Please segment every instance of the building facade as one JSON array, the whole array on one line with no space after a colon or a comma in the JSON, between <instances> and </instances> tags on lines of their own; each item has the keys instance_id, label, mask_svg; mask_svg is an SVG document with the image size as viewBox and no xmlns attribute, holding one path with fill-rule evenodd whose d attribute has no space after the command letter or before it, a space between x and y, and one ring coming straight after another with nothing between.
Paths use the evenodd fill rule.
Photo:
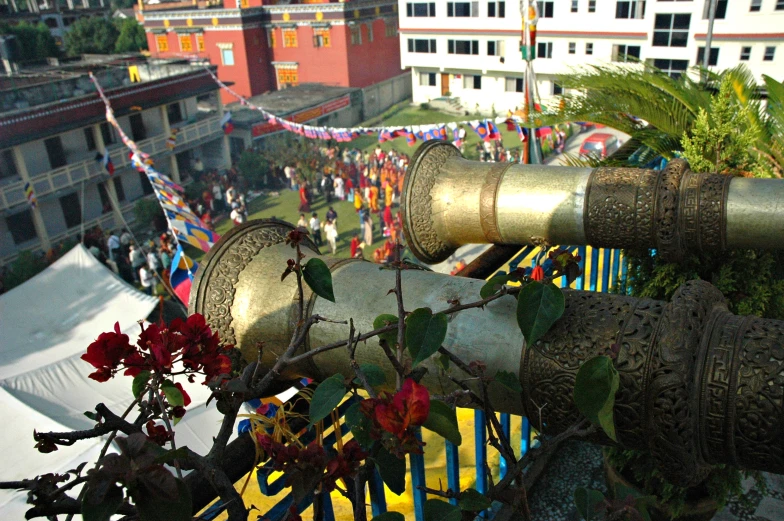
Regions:
<instances>
[{"instance_id":1,"label":"building facade","mask_svg":"<svg viewBox=\"0 0 784 521\"><path fill-rule=\"evenodd\" d=\"M14 25L20 22L27 22L32 24L43 23L48 27L58 46L62 46L65 35L70 29L71 25L80 18L97 16L106 17L110 14L109 2L104 0L67 0L64 4L57 0L0 0L0 21Z\"/></svg>"},{"instance_id":2,"label":"building facade","mask_svg":"<svg viewBox=\"0 0 784 521\"><path fill-rule=\"evenodd\" d=\"M153 192L146 176L131 165L127 148L105 118L105 109L86 72L92 71L106 90L122 130L153 158L155 169L181 183L187 183L193 173L192 166L198 157L206 169L229 167L228 140L221 128L222 108L215 83L203 67L194 67L187 63L108 59L103 63L77 63L46 71L25 71L24 80L0 79L0 264L8 262L23 250L47 250L62 241L96 225L112 229L134 219L133 202ZM106 150L115 169L111 177L100 159ZM25 191L28 183L37 201L33 208ZM177 132L174 144L167 142L175 128Z\"/></svg>"},{"instance_id":3,"label":"building facade","mask_svg":"<svg viewBox=\"0 0 784 521\"><path fill-rule=\"evenodd\" d=\"M524 63L520 49L522 20L518 2L494 1L400 0L401 66L413 68L413 101L422 103L441 97L457 97L465 110L504 113L522 105ZM539 16L534 65L539 96L544 100L562 94L555 78L577 68L640 59L676 76L702 61L708 24L708 0L545 0L537 2ZM717 0L717 10L709 59L712 70L722 70L743 63L759 78L765 73L779 80L784 79L784 0Z\"/></svg>"},{"instance_id":4,"label":"building facade","mask_svg":"<svg viewBox=\"0 0 784 521\"><path fill-rule=\"evenodd\" d=\"M216 67L222 81L231 82L238 93L247 97L305 83L319 83L330 86L364 88L401 74L396 2L392 0L364 0L321 3L311 2L263 5L261 0L222 0L217 5L213 2L195 1L143 4L136 16L144 25L151 54L157 57L176 57L207 60ZM235 100L225 92L222 100L227 103Z\"/></svg>"}]
</instances>

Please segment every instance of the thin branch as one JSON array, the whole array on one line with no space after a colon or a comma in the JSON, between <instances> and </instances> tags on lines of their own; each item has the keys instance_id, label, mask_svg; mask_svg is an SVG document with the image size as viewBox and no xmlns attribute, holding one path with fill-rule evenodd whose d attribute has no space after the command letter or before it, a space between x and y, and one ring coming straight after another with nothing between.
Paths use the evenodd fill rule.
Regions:
<instances>
[{"instance_id":1,"label":"thin branch","mask_svg":"<svg viewBox=\"0 0 784 521\"><path fill-rule=\"evenodd\" d=\"M157 402L161 411L161 415L170 437L170 443L173 451L177 449L172 425L160 394L161 394L157 388L154 392ZM175 460L174 464L178 479L183 478L181 469L177 460Z\"/></svg>"},{"instance_id":2,"label":"thin branch","mask_svg":"<svg viewBox=\"0 0 784 521\"><path fill-rule=\"evenodd\" d=\"M355 331L353 321L351 318L350 323L349 345L348 346L350 364L355 374L360 381L363 387L371 398L376 398L377 394L367 379L366 375L357 362L355 357L355 353L357 348L358 342L354 340Z\"/></svg>"},{"instance_id":3,"label":"thin branch","mask_svg":"<svg viewBox=\"0 0 784 521\"><path fill-rule=\"evenodd\" d=\"M405 325L405 313L402 292L402 277L400 261L400 254L401 246L398 238L395 245L395 291L398 313L397 336L397 359L400 365L402 365L403 357L403 353ZM396 379L396 388L401 390L402 382L402 374L398 372Z\"/></svg>"}]
</instances>

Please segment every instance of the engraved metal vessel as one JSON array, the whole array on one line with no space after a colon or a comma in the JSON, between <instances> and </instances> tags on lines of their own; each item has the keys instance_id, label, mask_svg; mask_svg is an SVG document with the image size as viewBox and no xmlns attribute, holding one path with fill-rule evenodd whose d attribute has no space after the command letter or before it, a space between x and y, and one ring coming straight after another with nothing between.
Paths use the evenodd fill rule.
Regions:
<instances>
[{"instance_id":1,"label":"engraved metal vessel","mask_svg":"<svg viewBox=\"0 0 784 521\"><path fill-rule=\"evenodd\" d=\"M455 147L442 141L429 141L421 146L413 158L407 173L401 202L407 244L418 259L428 263L445 261L459 246L475 243L532 244L532 238L542 238L552 245L590 245L596 247L642 249L654 248L668 259L679 260L684 254L740 248L783 249L784 242L784 180L739 178L720 174L692 173L684 160L672 160L663 171L628 168L584 168L506 163L488 163L466 160Z\"/></svg>"},{"instance_id":2,"label":"engraved metal vessel","mask_svg":"<svg viewBox=\"0 0 784 521\"><path fill-rule=\"evenodd\" d=\"M693 281L681 287L670 303L626 296L566 290L566 312L546 336L527 348L516 321L514 297L503 297L479 309L467 309L451 315L444 346L466 361L482 360L491 376L501 369L517 373L524 391L520 397L492 384L490 400L498 411L529 415L532 425L548 433L562 432L580 418L571 394L579 365L596 355L606 354L613 344L621 346L616 365L621 377L614 410L618 442L625 447L650 451L673 482L691 485L707 472L707 464L726 463L746 468L784 473L784 322L730 314L719 291L706 282ZM189 311L202 313L224 341L236 344L248 360L256 360L258 342L264 342L262 365L268 369L289 344L298 312L298 293L294 276L279 280L293 251L284 241L292 226L279 221L255 221L230 230L211 250L201 264L193 284ZM352 318L359 332L372 331L374 318L383 313L397 314L396 297L387 291L394 287L395 272L364 261L321 257L331 268L336 303L320 298L305 287L305 313L341 320ZM419 270L402 271L402 291L407 310L429 306L434 312L444 310L455 300L466 303L478 300L483 281L443 275ZM336 373L352 374L346 348L338 348L286 369L283 378L310 377L320 381ZM348 338L348 325L320 323L312 329L303 351ZM359 345L356 354L359 363L375 363L386 370L387 382L395 382L391 366L375 339ZM422 364L429 369L422 381L434 394L445 394L455 389L432 359ZM318 256L315 246L303 248L308 257ZM602 435L594 441L609 443Z\"/></svg>"}]
</instances>

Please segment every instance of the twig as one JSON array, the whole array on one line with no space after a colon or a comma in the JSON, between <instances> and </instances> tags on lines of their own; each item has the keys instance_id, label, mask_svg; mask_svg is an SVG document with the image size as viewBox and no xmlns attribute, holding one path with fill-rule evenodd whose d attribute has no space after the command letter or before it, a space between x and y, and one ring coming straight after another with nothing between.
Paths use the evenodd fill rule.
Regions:
<instances>
[{"instance_id":1,"label":"twig","mask_svg":"<svg viewBox=\"0 0 784 521\"><path fill-rule=\"evenodd\" d=\"M377 394L367 379L367 376L356 361L355 354L358 342L354 340L355 331L353 321L351 318L350 323L349 345L347 347L349 352L350 364L355 374L371 398L376 398Z\"/></svg>"},{"instance_id":2,"label":"twig","mask_svg":"<svg viewBox=\"0 0 784 521\"><path fill-rule=\"evenodd\" d=\"M177 449L174 437L174 431L167 413L162 399L159 390L156 389L154 393L158 404L161 411L161 415L170 436L170 443L173 451ZM178 479L183 478L179 463L179 461L175 459L174 464Z\"/></svg>"},{"instance_id":3,"label":"twig","mask_svg":"<svg viewBox=\"0 0 784 521\"><path fill-rule=\"evenodd\" d=\"M405 328L405 313L402 294L402 275L400 263L400 240L397 238L395 248L395 292L397 303L398 314L397 335L397 359L400 365L402 365L403 357L404 336ZM402 384L402 377L401 373L397 372L396 381L396 388L400 391Z\"/></svg>"}]
</instances>

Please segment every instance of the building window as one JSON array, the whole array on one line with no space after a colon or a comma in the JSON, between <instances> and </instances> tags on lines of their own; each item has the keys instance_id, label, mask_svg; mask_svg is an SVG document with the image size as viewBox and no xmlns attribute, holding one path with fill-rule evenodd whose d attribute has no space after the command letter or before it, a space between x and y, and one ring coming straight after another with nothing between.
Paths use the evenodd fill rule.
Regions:
<instances>
[{"instance_id":1,"label":"building window","mask_svg":"<svg viewBox=\"0 0 784 521\"><path fill-rule=\"evenodd\" d=\"M537 45L537 58L552 58L552 54L553 42L539 42Z\"/></svg>"},{"instance_id":2,"label":"building window","mask_svg":"<svg viewBox=\"0 0 784 521\"><path fill-rule=\"evenodd\" d=\"M63 148L61 138L58 136L44 140L44 143L51 168L54 169L62 167L67 164L66 156Z\"/></svg>"},{"instance_id":3,"label":"building window","mask_svg":"<svg viewBox=\"0 0 784 521\"><path fill-rule=\"evenodd\" d=\"M242 8L248 8L249 6L249 0L240 0L239 3L240 4L239 7Z\"/></svg>"},{"instance_id":4,"label":"building window","mask_svg":"<svg viewBox=\"0 0 784 521\"><path fill-rule=\"evenodd\" d=\"M728 0L715 0L716 4L715 19L725 19ZM703 12L703 19L709 19L709 15L711 0L705 0Z\"/></svg>"},{"instance_id":5,"label":"building window","mask_svg":"<svg viewBox=\"0 0 784 521\"><path fill-rule=\"evenodd\" d=\"M561 85L553 81L552 86L552 95L554 96L563 95L563 89Z\"/></svg>"},{"instance_id":6,"label":"building window","mask_svg":"<svg viewBox=\"0 0 784 521\"><path fill-rule=\"evenodd\" d=\"M589 0L588 5L588 12L591 13L595 13L596 11L596 0Z\"/></svg>"},{"instance_id":7,"label":"building window","mask_svg":"<svg viewBox=\"0 0 784 521\"><path fill-rule=\"evenodd\" d=\"M750 59L751 47L749 46L745 46L741 48L740 59L740 61L747 61Z\"/></svg>"},{"instance_id":8,"label":"building window","mask_svg":"<svg viewBox=\"0 0 784 521\"><path fill-rule=\"evenodd\" d=\"M283 47L285 48L289 47L294 48L298 46L297 39L297 29L283 29Z\"/></svg>"},{"instance_id":9,"label":"building window","mask_svg":"<svg viewBox=\"0 0 784 521\"><path fill-rule=\"evenodd\" d=\"M773 61L774 59L775 51L775 47L773 46L766 46L764 54L763 61Z\"/></svg>"},{"instance_id":10,"label":"building window","mask_svg":"<svg viewBox=\"0 0 784 521\"><path fill-rule=\"evenodd\" d=\"M653 59L653 66L657 68L662 72L674 78L678 78L688 69L688 60Z\"/></svg>"},{"instance_id":11,"label":"building window","mask_svg":"<svg viewBox=\"0 0 784 521\"><path fill-rule=\"evenodd\" d=\"M478 44L478 40L448 40L448 54L479 55Z\"/></svg>"},{"instance_id":12,"label":"building window","mask_svg":"<svg viewBox=\"0 0 784 521\"><path fill-rule=\"evenodd\" d=\"M398 24L397 20L391 20L389 19L385 21L385 33L386 37L394 37L398 36Z\"/></svg>"},{"instance_id":13,"label":"building window","mask_svg":"<svg viewBox=\"0 0 784 521\"><path fill-rule=\"evenodd\" d=\"M367 23L367 41L369 42L373 42L374 40L374 34L373 29L372 22L368 22L370 23Z\"/></svg>"},{"instance_id":14,"label":"building window","mask_svg":"<svg viewBox=\"0 0 784 521\"><path fill-rule=\"evenodd\" d=\"M168 39L166 35L164 34L165 35L160 35L156 36L156 44L158 52L166 52L169 50L168 47Z\"/></svg>"},{"instance_id":15,"label":"building window","mask_svg":"<svg viewBox=\"0 0 784 521\"><path fill-rule=\"evenodd\" d=\"M716 66L718 61L719 52L719 48L715 47L711 47L710 52L708 63L709 66ZM696 62L697 65L701 66L703 63L705 51L705 47L698 47Z\"/></svg>"},{"instance_id":16,"label":"building window","mask_svg":"<svg viewBox=\"0 0 784 521\"><path fill-rule=\"evenodd\" d=\"M524 90L524 82L523 78L506 77L505 82L505 90L508 92L515 92L522 93Z\"/></svg>"},{"instance_id":17,"label":"building window","mask_svg":"<svg viewBox=\"0 0 784 521\"><path fill-rule=\"evenodd\" d=\"M408 39L408 52L417 53L436 53L436 39Z\"/></svg>"},{"instance_id":18,"label":"building window","mask_svg":"<svg viewBox=\"0 0 784 521\"><path fill-rule=\"evenodd\" d=\"M8 230L11 234L14 244L17 245L31 241L37 238L36 231L32 216L32 211L28 209L26 210L6 217L6 225Z\"/></svg>"},{"instance_id":19,"label":"building window","mask_svg":"<svg viewBox=\"0 0 784 521\"><path fill-rule=\"evenodd\" d=\"M778 11L784 10L784 0L777 0L776 4L775 5L775 10Z\"/></svg>"},{"instance_id":20,"label":"building window","mask_svg":"<svg viewBox=\"0 0 784 521\"><path fill-rule=\"evenodd\" d=\"M154 190L148 177L145 172L138 172L142 189L143 195L147 195L152 194Z\"/></svg>"},{"instance_id":21,"label":"building window","mask_svg":"<svg viewBox=\"0 0 784 521\"><path fill-rule=\"evenodd\" d=\"M645 12L645 0L620 0L616 2L616 12L615 19L640 19L644 18Z\"/></svg>"},{"instance_id":22,"label":"building window","mask_svg":"<svg viewBox=\"0 0 784 521\"><path fill-rule=\"evenodd\" d=\"M99 183L97 186L101 203L102 213L104 214L108 213L112 211L112 206L107 187L105 182L103 183Z\"/></svg>"},{"instance_id":23,"label":"building window","mask_svg":"<svg viewBox=\"0 0 784 521\"><path fill-rule=\"evenodd\" d=\"M115 190L117 197L118 202L122 202L126 200L124 189L122 182L122 178L118 175L113 177L112 180L114 184Z\"/></svg>"},{"instance_id":24,"label":"building window","mask_svg":"<svg viewBox=\"0 0 784 521\"><path fill-rule=\"evenodd\" d=\"M578 0L572 0L571 3L571 12L574 13L578 12Z\"/></svg>"},{"instance_id":25,"label":"building window","mask_svg":"<svg viewBox=\"0 0 784 521\"><path fill-rule=\"evenodd\" d=\"M447 2L447 17L478 17L479 13L478 2Z\"/></svg>"},{"instance_id":26,"label":"building window","mask_svg":"<svg viewBox=\"0 0 784 521\"><path fill-rule=\"evenodd\" d=\"M576 54L576 43L574 42L569 42L568 47L568 53L571 54Z\"/></svg>"},{"instance_id":27,"label":"building window","mask_svg":"<svg viewBox=\"0 0 784 521\"><path fill-rule=\"evenodd\" d=\"M750 12L758 12L761 10L761 6L762 0L751 0L750 7Z\"/></svg>"},{"instance_id":28,"label":"building window","mask_svg":"<svg viewBox=\"0 0 784 521\"><path fill-rule=\"evenodd\" d=\"M653 46L678 47L686 47L687 45L690 22L690 14L657 14L655 18L654 34L653 39Z\"/></svg>"},{"instance_id":29,"label":"building window","mask_svg":"<svg viewBox=\"0 0 784 521\"><path fill-rule=\"evenodd\" d=\"M591 55L593 54L594 44L592 43L586 43L585 50L585 54L587 55Z\"/></svg>"},{"instance_id":30,"label":"building window","mask_svg":"<svg viewBox=\"0 0 784 521\"><path fill-rule=\"evenodd\" d=\"M199 34L198 36L197 34L197 48L199 52L204 52L205 50L205 45L204 36L203 34Z\"/></svg>"},{"instance_id":31,"label":"building window","mask_svg":"<svg viewBox=\"0 0 784 521\"><path fill-rule=\"evenodd\" d=\"M100 124L100 129L102 138L105 145L112 144L116 142L115 132L114 127L110 126L108 122L104 122Z\"/></svg>"},{"instance_id":32,"label":"building window","mask_svg":"<svg viewBox=\"0 0 784 521\"><path fill-rule=\"evenodd\" d=\"M505 18L505 1L492 1L488 3L488 17L492 17Z\"/></svg>"},{"instance_id":33,"label":"building window","mask_svg":"<svg viewBox=\"0 0 784 521\"><path fill-rule=\"evenodd\" d=\"M130 123L132 139L137 142L146 139L147 135L142 115L137 113L129 116L129 123Z\"/></svg>"},{"instance_id":34,"label":"building window","mask_svg":"<svg viewBox=\"0 0 784 521\"><path fill-rule=\"evenodd\" d=\"M15 178L19 176L14 157L13 149L5 149L0 154L0 179Z\"/></svg>"},{"instance_id":35,"label":"building window","mask_svg":"<svg viewBox=\"0 0 784 521\"><path fill-rule=\"evenodd\" d=\"M505 56L505 42L502 40L498 40L496 41L487 41L487 56Z\"/></svg>"},{"instance_id":36,"label":"building window","mask_svg":"<svg viewBox=\"0 0 784 521\"><path fill-rule=\"evenodd\" d=\"M419 77L420 83L419 81L420 86L436 86L436 73L430 72L425 72L420 73Z\"/></svg>"},{"instance_id":37,"label":"building window","mask_svg":"<svg viewBox=\"0 0 784 521\"><path fill-rule=\"evenodd\" d=\"M86 127L83 129L86 145L88 151L96 150L96 145L94 132L93 127Z\"/></svg>"},{"instance_id":38,"label":"building window","mask_svg":"<svg viewBox=\"0 0 784 521\"><path fill-rule=\"evenodd\" d=\"M181 52L191 52L193 51L191 35L189 33L184 35L180 35L178 36L180 48Z\"/></svg>"},{"instance_id":39,"label":"building window","mask_svg":"<svg viewBox=\"0 0 784 521\"><path fill-rule=\"evenodd\" d=\"M268 45L271 49L276 47L276 29L272 28L267 31L267 37Z\"/></svg>"},{"instance_id":40,"label":"building window","mask_svg":"<svg viewBox=\"0 0 784 521\"><path fill-rule=\"evenodd\" d=\"M174 124L182 122L184 119L182 108L180 102L168 104L166 108L169 124Z\"/></svg>"},{"instance_id":41,"label":"building window","mask_svg":"<svg viewBox=\"0 0 784 521\"><path fill-rule=\"evenodd\" d=\"M81 206L77 192L73 192L73 193L60 197L59 200L65 223L68 229L80 226L82 222Z\"/></svg>"},{"instance_id":42,"label":"building window","mask_svg":"<svg viewBox=\"0 0 784 521\"><path fill-rule=\"evenodd\" d=\"M298 85L298 69L278 69L278 83L280 88L293 87Z\"/></svg>"},{"instance_id":43,"label":"building window","mask_svg":"<svg viewBox=\"0 0 784 521\"><path fill-rule=\"evenodd\" d=\"M331 47L330 28L324 29L315 29L313 39L313 47Z\"/></svg>"},{"instance_id":44,"label":"building window","mask_svg":"<svg viewBox=\"0 0 784 521\"><path fill-rule=\"evenodd\" d=\"M355 25L350 28L351 42L352 45L362 45L361 27L356 25Z\"/></svg>"},{"instance_id":45,"label":"building window","mask_svg":"<svg viewBox=\"0 0 784 521\"><path fill-rule=\"evenodd\" d=\"M222 64L225 66L232 66L235 64L233 50L234 49L221 49L221 54Z\"/></svg>"},{"instance_id":46,"label":"building window","mask_svg":"<svg viewBox=\"0 0 784 521\"><path fill-rule=\"evenodd\" d=\"M554 8L554 0L538 0L537 5L538 13L541 18L553 18Z\"/></svg>"},{"instance_id":47,"label":"building window","mask_svg":"<svg viewBox=\"0 0 784 521\"><path fill-rule=\"evenodd\" d=\"M635 46L623 44L619 44L617 45L613 45L612 61L621 62L636 61L640 59L641 46Z\"/></svg>"},{"instance_id":48,"label":"building window","mask_svg":"<svg viewBox=\"0 0 784 521\"><path fill-rule=\"evenodd\" d=\"M410 2L406 4L406 15L409 17L435 17L436 8L435 7L435 2Z\"/></svg>"},{"instance_id":49,"label":"building window","mask_svg":"<svg viewBox=\"0 0 784 521\"><path fill-rule=\"evenodd\" d=\"M554 2L551 0L537 0L537 11L540 18L553 18L554 10Z\"/></svg>"},{"instance_id":50,"label":"building window","mask_svg":"<svg viewBox=\"0 0 784 521\"><path fill-rule=\"evenodd\" d=\"M463 88L468 89L481 90L481 83L482 75L463 75L464 83Z\"/></svg>"}]
</instances>

